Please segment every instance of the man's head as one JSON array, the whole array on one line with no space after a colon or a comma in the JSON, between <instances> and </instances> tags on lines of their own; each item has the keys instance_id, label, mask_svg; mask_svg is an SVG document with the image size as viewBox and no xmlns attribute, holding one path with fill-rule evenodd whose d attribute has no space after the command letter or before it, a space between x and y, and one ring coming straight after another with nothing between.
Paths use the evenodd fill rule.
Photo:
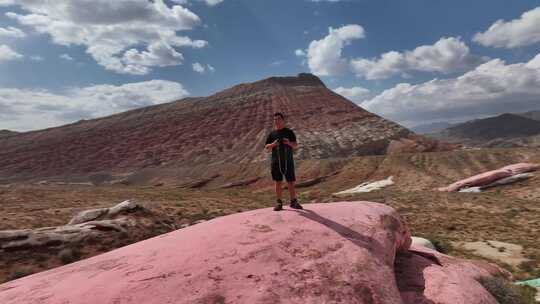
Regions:
<instances>
[{"instance_id":1,"label":"man's head","mask_svg":"<svg viewBox=\"0 0 540 304\"><path fill-rule=\"evenodd\" d=\"M275 129L281 129L285 127L285 119L283 114L279 112L276 112L273 117L273 120Z\"/></svg>"}]
</instances>

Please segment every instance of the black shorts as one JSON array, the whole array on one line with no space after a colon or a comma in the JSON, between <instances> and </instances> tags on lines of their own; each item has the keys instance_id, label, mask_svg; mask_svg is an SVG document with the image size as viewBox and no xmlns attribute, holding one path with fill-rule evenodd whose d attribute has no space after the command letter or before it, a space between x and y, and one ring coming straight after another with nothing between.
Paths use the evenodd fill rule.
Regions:
<instances>
[{"instance_id":1,"label":"black shorts","mask_svg":"<svg viewBox=\"0 0 540 304\"><path fill-rule=\"evenodd\" d=\"M284 175L287 182L291 182L296 181L295 176L294 162L287 162L286 165L282 163L281 170L278 162L272 162L271 166L271 170L272 180L277 181L283 181L283 177Z\"/></svg>"}]
</instances>

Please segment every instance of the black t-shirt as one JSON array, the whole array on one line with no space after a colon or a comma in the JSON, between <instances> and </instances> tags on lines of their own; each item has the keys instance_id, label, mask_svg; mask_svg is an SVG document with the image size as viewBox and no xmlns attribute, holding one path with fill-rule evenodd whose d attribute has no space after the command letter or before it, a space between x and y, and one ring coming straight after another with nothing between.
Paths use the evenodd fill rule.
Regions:
<instances>
[{"instance_id":1,"label":"black t-shirt","mask_svg":"<svg viewBox=\"0 0 540 304\"><path fill-rule=\"evenodd\" d=\"M279 159L283 163L286 158L288 162L293 162L293 152L292 148L288 145L284 144L280 144L272 149L272 163L278 163L278 150L279 152ZM286 138L291 142L296 142L296 137L294 133L291 129L287 128L277 130L273 130L268 136L266 140L266 144L271 144L277 139L282 140Z\"/></svg>"}]
</instances>

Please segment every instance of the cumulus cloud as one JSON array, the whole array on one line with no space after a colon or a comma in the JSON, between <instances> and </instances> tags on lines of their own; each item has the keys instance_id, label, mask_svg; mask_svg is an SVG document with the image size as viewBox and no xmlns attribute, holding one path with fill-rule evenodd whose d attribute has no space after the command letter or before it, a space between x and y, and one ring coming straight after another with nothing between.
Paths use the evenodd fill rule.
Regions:
<instances>
[{"instance_id":1,"label":"cumulus cloud","mask_svg":"<svg viewBox=\"0 0 540 304\"><path fill-rule=\"evenodd\" d=\"M405 76L410 72L416 71L431 72L438 72L444 74L471 69L486 59L471 54L467 45L458 37L443 38L432 45L426 45L420 46L411 51L400 52L392 51L382 54L379 58L371 59L359 58L351 60L351 68L357 75L370 80L388 78L397 75Z\"/></svg>"},{"instance_id":2,"label":"cumulus cloud","mask_svg":"<svg viewBox=\"0 0 540 304\"><path fill-rule=\"evenodd\" d=\"M10 27L4 28L0 27L0 38L4 37L15 38L22 38L26 37L26 35L23 31L19 29L14 27Z\"/></svg>"},{"instance_id":3,"label":"cumulus cloud","mask_svg":"<svg viewBox=\"0 0 540 304\"><path fill-rule=\"evenodd\" d=\"M343 87L339 87L334 89L335 92L354 102L360 102L364 100L370 96L372 92L368 89L361 87L357 86L348 88Z\"/></svg>"},{"instance_id":4,"label":"cumulus cloud","mask_svg":"<svg viewBox=\"0 0 540 304\"><path fill-rule=\"evenodd\" d=\"M474 41L485 46L511 48L519 47L534 44L540 42L540 7L538 7L522 14L520 18L509 21L499 20L490 26L487 31L478 33L473 38Z\"/></svg>"},{"instance_id":5,"label":"cumulus cloud","mask_svg":"<svg viewBox=\"0 0 540 304\"><path fill-rule=\"evenodd\" d=\"M270 63L269 62L269 66L274 67L281 66L286 62L283 60L276 60L274 61Z\"/></svg>"},{"instance_id":6,"label":"cumulus cloud","mask_svg":"<svg viewBox=\"0 0 540 304\"><path fill-rule=\"evenodd\" d=\"M64 54L66 53L59 55L59 58L69 61L73 61L74 59L68 54Z\"/></svg>"},{"instance_id":7,"label":"cumulus cloud","mask_svg":"<svg viewBox=\"0 0 540 304\"><path fill-rule=\"evenodd\" d=\"M363 27L359 25L353 24L334 29L330 26L328 35L322 39L312 41L309 46L306 53L308 66L313 73L320 76L327 76L336 75L345 72L348 68L348 61L344 58L342 58L342 50L345 45L349 44L352 40L364 38L365 34ZM296 50L295 54L299 56L303 55L303 50Z\"/></svg>"},{"instance_id":8,"label":"cumulus cloud","mask_svg":"<svg viewBox=\"0 0 540 304\"><path fill-rule=\"evenodd\" d=\"M501 59L493 59L458 77L447 79L436 79L415 85L407 83L401 83L390 89L384 91L378 95L361 103L362 107L393 120L406 124L419 124L425 121L444 120L454 120L465 117L489 115L505 112L515 112L532 110L540 108L540 54L526 63L507 64Z\"/></svg>"},{"instance_id":9,"label":"cumulus cloud","mask_svg":"<svg viewBox=\"0 0 540 304\"><path fill-rule=\"evenodd\" d=\"M203 40L193 40L189 37L176 35L178 31L190 30L200 23L200 18L188 9L179 5L169 6L162 0L147 1L143 0L58 0L53 2L40 0L22 0L16 1L0 0L0 5L18 5L26 13L22 14L11 12L5 13L9 17L16 20L21 24L34 28L37 32L50 35L54 43L67 46L74 45L84 46L86 50L97 62L108 70L126 74L143 75L149 73L153 67L158 67L182 64L183 56L174 47L183 47L202 48L208 44Z\"/></svg>"},{"instance_id":10,"label":"cumulus cloud","mask_svg":"<svg viewBox=\"0 0 540 304\"><path fill-rule=\"evenodd\" d=\"M214 72L215 70L215 68L208 64L206 66L198 62L196 62L192 64L192 68L194 71L202 74L206 72Z\"/></svg>"},{"instance_id":11,"label":"cumulus cloud","mask_svg":"<svg viewBox=\"0 0 540 304\"><path fill-rule=\"evenodd\" d=\"M7 88L0 88L0 129L7 129L21 131L51 127L73 122L80 119L87 119L100 117L136 108L168 102L182 98L189 94L180 83L162 80L149 81L119 85L97 85L79 88L70 88L61 93L54 93L47 90L38 90Z\"/></svg>"},{"instance_id":12,"label":"cumulus cloud","mask_svg":"<svg viewBox=\"0 0 540 304\"><path fill-rule=\"evenodd\" d=\"M200 2L204 2L209 6L214 6L223 2L225 0L197 0ZM174 2L180 4L188 4L189 2L189 0L171 0Z\"/></svg>"},{"instance_id":13,"label":"cumulus cloud","mask_svg":"<svg viewBox=\"0 0 540 304\"><path fill-rule=\"evenodd\" d=\"M31 59L29 60L36 61L42 61L45 59L41 56L37 55L34 55L29 57Z\"/></svg>"},{"instance_id":14,"label":"cumulus cloud","mask_svg":"<svg viewBox=\"0 0 540 304\"><path fill-rule=\"evenodd\" d=\"M305 51L301 50L302 49L299 49L295 50L295 55L301 57L307 56L306 55Z\"/></svg>"},{"instance_id":15,"label":"cumulus cloud","mask_svg":"<svg viewBox=\"0 0 540 304\"><path fill-rule=\"evenodd\" d=\"M23 55L20 54L15 51L8 46L6 45L0 45L0 63L5 61L9 61L18 59L23 58Z\"/></svg>"}]
</instances>

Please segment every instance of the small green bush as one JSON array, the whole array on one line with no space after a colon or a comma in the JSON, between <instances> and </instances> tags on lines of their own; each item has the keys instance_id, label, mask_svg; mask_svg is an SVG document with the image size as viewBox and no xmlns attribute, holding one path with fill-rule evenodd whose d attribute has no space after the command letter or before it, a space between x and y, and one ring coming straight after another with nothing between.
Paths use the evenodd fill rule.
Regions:
<instances>
[{"instance_id":1,"label":"small green bush","mask_svg":"<svg viewBox=\"0 0 540 304\"><path fill-rule=\"evenodd\" d=\"M482 284L485 289L489 291L498 302L500 304L536 304L535 299L536 289L529 286L516 285L502 278L496 277L484 277L477 280Z\"/></svg>"}]
</instances>

